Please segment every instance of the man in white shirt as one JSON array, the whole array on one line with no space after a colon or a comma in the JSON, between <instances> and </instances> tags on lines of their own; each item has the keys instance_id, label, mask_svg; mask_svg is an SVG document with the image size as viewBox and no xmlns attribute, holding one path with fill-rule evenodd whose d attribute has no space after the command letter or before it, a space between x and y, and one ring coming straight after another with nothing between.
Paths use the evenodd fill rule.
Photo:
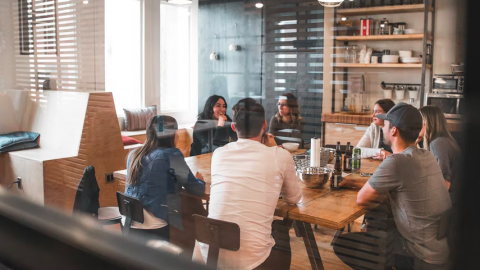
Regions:
<instances>
[{"instance_id":1,"label":"man in white shirt","mask_svg":"<svg viewBox=\"0 0 480 270\"><path fill-rule=\"evenodd\" d=\"M210 218L236 223L240 228L240 249L236 252L224 250L220 251L218 269L263 269L269 267L274 263L276 269L284 268L289 270L291 257L288 229L277 225L283 221L276 221L273 225L274 229L272 234L272 225L273 217L280 193L285 201L291 204L295 204L299 202L302 196L302 190L300 182L295 172L294 160L289 152L279 147L268 147L262 143L267 126L264 107L253 99L248 98L239 101L232 109L233 122L232 127L239 137L238 142L232 142L216 150L213 155L211 173L212 173L209 214ZM203 257L205 261L208 253L208 245L200 244ZM281 247L280 242L287 248Z\"/></svg>"}]
</instances>

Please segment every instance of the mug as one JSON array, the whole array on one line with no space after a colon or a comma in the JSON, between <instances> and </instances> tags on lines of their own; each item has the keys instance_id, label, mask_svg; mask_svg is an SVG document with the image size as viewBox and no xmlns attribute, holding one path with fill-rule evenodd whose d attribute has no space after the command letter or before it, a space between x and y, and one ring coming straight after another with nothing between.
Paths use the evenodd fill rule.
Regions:
<instances>
[{"instance_id":1,"label":"mug","mask_svg":"<svg viewBox=\"0 0 480 270\"><path fill-rule=\"evenodd\" d=\"M371 59L371 63L373 64L377 64L378 62L378 56L372 56Z\"/></svg>"}]
</instances>

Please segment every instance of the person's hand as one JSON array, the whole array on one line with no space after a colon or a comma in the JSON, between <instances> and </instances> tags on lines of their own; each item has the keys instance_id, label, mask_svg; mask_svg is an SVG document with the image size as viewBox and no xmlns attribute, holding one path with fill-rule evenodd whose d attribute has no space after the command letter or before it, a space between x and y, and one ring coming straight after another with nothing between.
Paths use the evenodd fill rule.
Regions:
<instances>
[{"instance_id":1,"label":"person's hand","mask_svg":"<svg viewBox=\"0 0 480 270\"><path fill-rule=\"evenodd\" d=\"M217 126L222 127L223 127L225 123L227 120L227 119L226 115L220 115L219 119L218 120Z\"/></svg>"},{"instance_id":2,"label":"person's hand","mask_svg":"<svg viewBox=\"0 0 480 270\"><path fill-rule=\"evenodd\" d=\"M277 144L274 138L275 138L275 136L269 133L265 133L264 138L264 145L265 145L269 147L277 146Z\"/></svg>"},{"instance_id":3,"label":"person's hand","mask_svg":"<svg viewBox=\"0 0 480 270\"><path fill-rule=\"evenodd\" d=\"M196 178L201 180L204 181L205 181L203 176L200 172L196 172L195 176Z\"/></svg>"},{"instance_id":4,"label":"person's hand","mask_svg":"<svg viewBox=\"0 0 480 270\"><path fill-rule=\"evenodd\" d=\"M379 160L383 160L387 158L387 157L391 155L391 153L387 151L382 149L383 150L381 150L379 155L373 157L373 159Z\"/></svg>"}]
</instances>

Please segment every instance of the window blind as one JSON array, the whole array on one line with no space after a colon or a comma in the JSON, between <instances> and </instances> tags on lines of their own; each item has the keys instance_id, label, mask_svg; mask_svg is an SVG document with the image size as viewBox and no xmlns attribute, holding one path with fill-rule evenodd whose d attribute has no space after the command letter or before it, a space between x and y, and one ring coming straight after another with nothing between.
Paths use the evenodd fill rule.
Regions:
<instances>
[{"instance_id":1,"label":"window blind","mask_svg":"<svg viewBox=\"0 0 480 270\"><path fill-rule=\"evenodd\" d=\"M291 93L297 97L300 113L306 122L303 137L307 140L315 136L320 137L321 133L321 120L323 89L323 59L324 17L323 8L317 1L307 0L266 0L264 8L264 47L265 91L267 115L273 115L278 112L277 103L279 98L282 94Z\"/></svg>"},{"instance_id":2,"label":"window blind","mask_svg":"<svg viewBox=\"0 0 480 270\"><path fill-rule=\"evenodd\" d=\"M34 91L41 90L86 91L104 91L104 61L103 0L19 0L12 6L14 15L15 35L19 37L15 45L16 77L17 85L26 89Z\"/></svg>"}]
</instances>

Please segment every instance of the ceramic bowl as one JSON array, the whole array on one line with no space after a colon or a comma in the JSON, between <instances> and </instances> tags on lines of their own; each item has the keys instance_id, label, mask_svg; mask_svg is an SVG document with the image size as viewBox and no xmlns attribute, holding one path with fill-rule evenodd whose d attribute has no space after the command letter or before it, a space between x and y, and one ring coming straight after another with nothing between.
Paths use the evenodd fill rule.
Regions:
<instances>
[{"instance_id":1,"label":"ceramic bowl","mask_svg":"<svg viewBox=\"0 0 480 270\"><path fill-rule=\"evenodd\" d=\"M288 150L288 151L292 152L296 151L299 147L299 143L283 143L282 145L284 149Z\"/></svg>"}]
</instances>

